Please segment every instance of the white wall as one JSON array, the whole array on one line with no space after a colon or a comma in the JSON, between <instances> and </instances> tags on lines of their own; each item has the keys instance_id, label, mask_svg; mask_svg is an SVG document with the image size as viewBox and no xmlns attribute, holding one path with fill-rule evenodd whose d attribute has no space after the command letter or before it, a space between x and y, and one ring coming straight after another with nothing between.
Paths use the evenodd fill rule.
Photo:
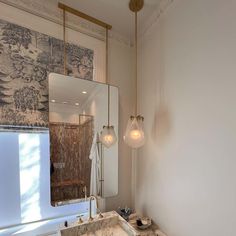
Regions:
<instances>
[{"instance_id":1,"label":"white wall","mask_svg":"<svg viewBox=\"0 0 236 236\"><path fill-rule=\"evenodd\" d=\"M140 60L139 101L140 111L144 115L147 135L147 141L144 147L139 151L137 167L136 205L137 210L149 215L170 236L231 236L236 235L236 220L235 216L236 208L236 148L236 111L235 107L236 95L235 91L236 85L236 43L236 0L175 0L159 20L151 26L142 39Z\"/></svg>"},{"instance_id":2,"label":"white wall","mask_svg":"<svg viewBox=\"0 0 236 236\"><path fill-rule=\"evenodd\" d=\"M112 85L118 86L119 90L119 129L118 133L119 143L118 151L119 155L119 160L118 167L119 165L118 188L118 194L117 196L106 199L107 210L117 209L120 206L132 206L131 199L131 176L132 162L131 155L132 157L131 149L124 143L123 138L129 116L132 114L134 102L134 80L132 58L132 49L128 46L121 43L111 38L109 46L109 75L110 81Z\"/></svg>"}]
</instances>

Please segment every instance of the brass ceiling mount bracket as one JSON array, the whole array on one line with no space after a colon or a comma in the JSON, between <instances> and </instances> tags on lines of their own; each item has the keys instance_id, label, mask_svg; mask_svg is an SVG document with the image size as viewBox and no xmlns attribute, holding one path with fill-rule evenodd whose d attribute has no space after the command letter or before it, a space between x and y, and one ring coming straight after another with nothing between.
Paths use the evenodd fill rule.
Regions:
<instances>
[{"instance_id":1,"label":"brass ceiling mount bracket","mask_svg":"<svg viewBox=\"0 0 236 236\"><path fill-rule=\"evenodd\" d=\"M129 5L130 10L133 12L137 12L141 10L143 8L144 4L144 0L130 0Z\"/></svg>"}]
</instances>

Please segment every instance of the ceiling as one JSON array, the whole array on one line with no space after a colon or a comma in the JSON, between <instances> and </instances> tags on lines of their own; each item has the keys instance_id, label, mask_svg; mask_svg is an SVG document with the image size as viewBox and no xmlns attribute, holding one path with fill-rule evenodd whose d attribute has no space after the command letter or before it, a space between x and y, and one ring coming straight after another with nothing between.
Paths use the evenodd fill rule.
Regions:
<instances>
[{"instance_id":1,"label":"ceiling","mask_svg":"<svg viewBox=\"0 0 236 236\"><path fill-rule=\"evenodd\" d=\"M112 30L126 38L131 39L133 38L134 28L134 13L130 11L128 6L129 4L129 0L58 0L61 2L94 17L99 19L113 26ZM139 24L142 28L142 26L154 12L157 8L159 3L162 0L144 0L144 8L139 12L138 17Z\"/></svg>"}]
</instances>

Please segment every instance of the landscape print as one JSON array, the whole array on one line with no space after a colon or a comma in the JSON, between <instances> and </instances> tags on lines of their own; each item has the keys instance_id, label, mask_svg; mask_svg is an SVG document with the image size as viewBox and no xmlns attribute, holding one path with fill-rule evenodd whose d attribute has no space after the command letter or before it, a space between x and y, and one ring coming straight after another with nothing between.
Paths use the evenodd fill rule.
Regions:
<instances>
[{"instance_id":1,"label":"landscape print","mask_svg":"<svg viewBox=\"0 0 236 236\"><path fill-rule=\"evenodd\" d=\"M63 56L64 45L63 41L29 29L1 20L0 21L0 125L15 126L48 127L48 74L52 72L64 74L64 54ZM67 58L66 65L68 75L84 79L93 80L93 62L94 54L93 50L67 43L66 46Z\"/></svg>"}]
</instances>

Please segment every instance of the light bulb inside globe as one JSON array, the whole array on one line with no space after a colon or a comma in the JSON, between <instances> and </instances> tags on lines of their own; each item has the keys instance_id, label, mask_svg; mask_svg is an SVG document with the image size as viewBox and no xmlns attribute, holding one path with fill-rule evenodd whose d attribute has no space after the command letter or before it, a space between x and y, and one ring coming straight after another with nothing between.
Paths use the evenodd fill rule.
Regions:
<instances>
[{"instance_id":1,"label":"light bulb inside globe","mask_svg":"<svg viewBox=\"0 0 236 236\"><path fill-rule=\"evenodd\" d=\"M145 137L143 127L143 117L139 116L135 117L131 116L128 122L126 130L124 137L124 140L126 144L133 148L138 148L144 145L145 141Z\"/></svg>"},{"instance_id":2,"label":"light bulb inside globe","mask_svg":"<svg viewBox=\"0 0 236 236\"><path fill-rule=\"evenodd\" d=\"M135 129L136 130L131 130L130 133L130 137L135 140L137 140L141 138L141 132L139 130Z\"/></svg>"},{"instance_id":3,"label":"light bulb inside globe","mask_svg":"<svg viewBox=\"0 0 236 236\"><path fill-rule=\"evenodd\" d=\"M115 144L117 140L116 134L115 133L114 126L104 126L102 132L101 130L100 140L103 145L108 148Z\"/></svg>"},{"instance_id":4,"label":"light bulb inside globe","mask_svg":"<svg viewBox=\"0 0 236 236\"><path fill-rule=\"evenodd\" d=\"M105 137L104 138L105 142L110 143L112 143L114 138L113 137L112 135L108 134L103 136Z\"/></svg>"}]
</instances>

